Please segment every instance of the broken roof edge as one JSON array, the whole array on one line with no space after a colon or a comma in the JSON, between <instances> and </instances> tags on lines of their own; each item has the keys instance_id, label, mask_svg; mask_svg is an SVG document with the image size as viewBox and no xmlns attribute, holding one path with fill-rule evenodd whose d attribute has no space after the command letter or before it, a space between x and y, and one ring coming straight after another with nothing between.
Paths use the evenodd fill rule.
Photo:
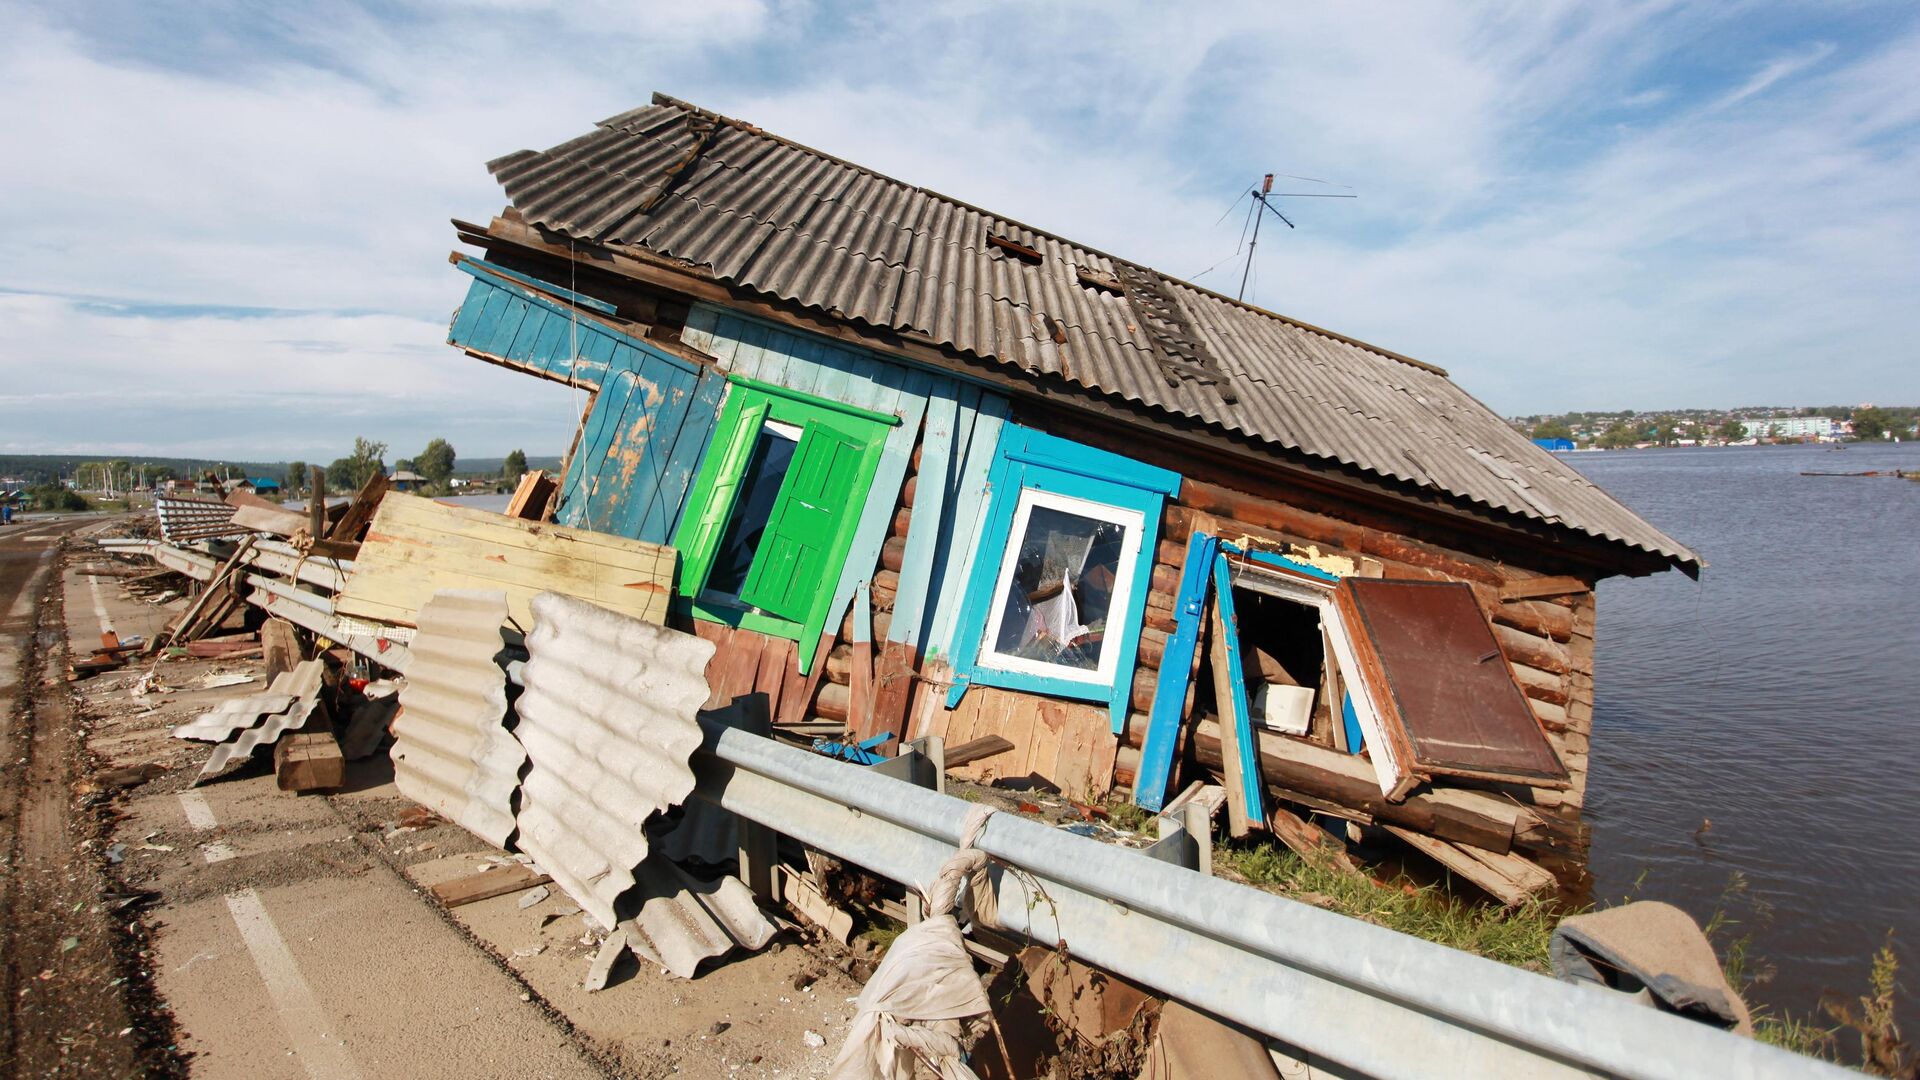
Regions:
<instances>
[{"instance_id":1,"label":"broken roof edge","mask_svg":"<svg viewBox=\"0 0 1920 1080\"><path fill-rule=\"evenodd\" d=\"M771 317L733 308L736 315L792 330L831 337L820 324L826 321L861 339L856 342L835 338L842 347L856 347L887 361L938 370L1002 392L1021 392L1034 400L1096 407L1119 418L1157 420L1177 441L1194 442L1180 425L1192 424L1211 437L1231 443L1251 456L1272 458L1276 466L1315 473L1353 492L1404 499L1460 524L1485 525L1544 542L1569 536L1629 553L1635 567L1613 572L1636 577L1672 567L1696 579L1707 564L1696 552L1671 538L1583 475L1588 486L1639 519L1672 547L1666 551L1608 533L1598 532L1375 470L1335 456L1314 454L1294 444L1251 435L1215 420L1208 420L1084 384L1067 377L1028 371L895 327L879 325L717 277L709 268L638 246L609 241L584 240L564 250L543 237L541 246L455 220L459 241L477 246L490 242L518 246L553 258L580 260L594 247L672 277L655 283L656 287L686 289L688 285L723 292L727 299L688 293L691 300L715 305L744 302L760 305L777 314ZM533 231L567 237L566 232L519 219L510 203L502 219ZM603 272L632 278L616 265L588 264ZM907 353L908 348L937 353L941 363ZM1630 562L1616 557L1610 564L1625 568ZM1581 562L1610 562L1589 556ZM481 360L499 362L467 350Z\"/></svg>"},{"instance_id":2,"label":"broken roof edge","mask_svg":"<svg viewBox=\"0 0 1920 1080\"><path fill-rule=\"evenodd\" d=\"M655 105L681 109L772 141L885 182L916 191L996 221L1025 230L1067 246L1149 273L1218 301L1440 376L1452 381L1446 368L1226 295L1134 260L1113 254L941 192L887 174L767 130L749 122L722 114L655 90L650 101ZM494 163L530 151L517 151L486 163L491 174ZM627 113L620 113L596 123L601 127Z\"/></svg>"}]
</instances>

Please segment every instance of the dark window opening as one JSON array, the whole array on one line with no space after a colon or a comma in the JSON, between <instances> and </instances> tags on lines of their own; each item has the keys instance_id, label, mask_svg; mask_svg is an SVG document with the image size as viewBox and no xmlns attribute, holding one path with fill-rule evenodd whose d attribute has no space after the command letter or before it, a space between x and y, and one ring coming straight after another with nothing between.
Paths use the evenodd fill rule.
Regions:
<instances>
[{"instance_id":1,"label":"dark window opening","mask_svg":"<svg viewBox=\"0 0 1920 1080\"><path fill-rule=\"evenodd\" d=\"M1239 624L1243 671L1253 723L1296 735L1324 731L1329 706L1321 692L1325 665L1324 639L1318 610L1308 605L1236 588L1234 597Z\"/></svg>"},{"instance_id":2,"label":"dark window opening","mask_svg":"<svg viewBox=\"0 0 1920 1080\"><path fill-rule=\"evenodd\" d=\"M1334 701L1340 688L1334 683L1335 667L1328 661L1319 610L1313 606L1236 587L1233 594L1239 630L1238 642L1252 728L1303 737L1329 747L1340 745L1333 730L1338 715ZM1196 711L1219 719L1223 714L1215 698L1210 648L1202 652L1202 665L1194 682Z\"/></svg>"},{"instance_id":3,"label":"dark window opening","mask_svg":"<svg viewBox=\"0 0 1920 1080\"><path fill-rule=\"evenodd\" d=\"M716 553L707 584L708 591L728 597L737 597L743 588L797 447L797 439L780 425L768 424L762 428L742 479L735 505Z\"/></svg>"}]
</instances>

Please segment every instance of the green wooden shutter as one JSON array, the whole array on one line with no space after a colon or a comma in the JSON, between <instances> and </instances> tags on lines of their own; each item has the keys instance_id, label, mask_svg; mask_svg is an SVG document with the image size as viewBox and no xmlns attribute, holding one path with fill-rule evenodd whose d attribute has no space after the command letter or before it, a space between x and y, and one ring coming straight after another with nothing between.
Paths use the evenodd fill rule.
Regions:
<instances>
[{"instance_id":1,"label":"green wooden shutter","mask_svg":"<svg viewBox=\"0 0 1920 1080\"><path fill-rule=\"evenodd\" d=\"M697 484L688 501L689 509L674 539L683 561L679 590L685 596L697 596L705 585L717 547L731 515L743 477L770 407L763 399L748 405L736 390L709 449Z\"/></svg>"},{"instance_id":2,"label":"green wooden shutter","mask_svg":"<svg viewBox=\"0 0 1920 1080\"><path fill-rule=\"evenodd\" d=\"M809 422L805 430L778 495L740 599L773 615L808 624L820 595L832 593L840 572L841 536L846 526L859 517L864 500L855 497L863 478L866 444L818 422Z\"/></svg>"}]
</instances>

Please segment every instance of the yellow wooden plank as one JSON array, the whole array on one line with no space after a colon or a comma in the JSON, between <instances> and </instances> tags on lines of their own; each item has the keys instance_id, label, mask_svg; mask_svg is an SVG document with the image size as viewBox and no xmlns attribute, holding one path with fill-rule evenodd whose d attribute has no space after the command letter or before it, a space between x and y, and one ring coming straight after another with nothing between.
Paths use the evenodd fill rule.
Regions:
<instances>
[{"instance_id":1,"label":"yellow wooden plank","mask_svg":"<svg viewBox=\"0 0 1920 1080\"><path fill-rule=\"evenodd\" d=\"M386 525L388 530L405 536L412 531L455 535L505 547L541 551L605 565L640 570L652 569L662 558L676 558L671 547L550 523L532 522L486 511L445 505L434 500L400 494L390 494L377 512L369 532Z\"/></svg>"},{"instance_id":2,"label":"yellow wooden plank","mask_svg":"<svg viewBox=\"0 0 1920 1080\"><path fill-rule=\"evenodd\" d=\"M646 621L664 624L677 556L671 547L523 520L395 493L383 499L335 610L345 616L411 625L419 609L436 591L453 588L496 589L507 593L510 616L522 627L531 628L530 601L538 592L551 591L570 595Z\"/></svg>"}]
</instances>

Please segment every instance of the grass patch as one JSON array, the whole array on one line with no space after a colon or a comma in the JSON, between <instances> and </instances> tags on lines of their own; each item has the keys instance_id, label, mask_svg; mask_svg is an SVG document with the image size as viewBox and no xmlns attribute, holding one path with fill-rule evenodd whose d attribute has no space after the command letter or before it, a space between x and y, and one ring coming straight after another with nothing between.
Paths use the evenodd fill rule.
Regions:
<instances>
[{"instance_id":1,"label":"grass patch","mask_svg":"<svg viewBox=\"0 0 1920 1080\"><path fill-rule=\"evenodd\" d=\"M1105 808L1108 814L1108 821L1114 828L1137 834L1145 834L1156 831L1155 814L1127 800L1108 801Z\"/></svg>"},{"instance_id":2,"label":"grass patch","mask_svg":"<svg viewBox=\"0 0 1920 1080\"><path fill-rule=\"evenodd\" d=\"M1264 841L1227 841L1217 842L1213 854L1215 871L1282 895L1394 930L1536 972L1548 972L1548 941L1563 912L1542 901L1533 901L1511 909L1463 903L1448 896L1435 885L1415 886L1406 881L1383 883L1330 866L1312 863L1282 846Z\"/></svg>"},{"instance_id":3,"label":"grass patch","mask_svg":"<svg viewBox=\"0 0 1920 1080\"><path fill-rule=\"evenodd\" d=\"M873 921L857 935L857 939L867 941L875 957L883 956L896 940L907 929L906 925L876 913L872 916Z\"/></svg>"}]
</instances>

